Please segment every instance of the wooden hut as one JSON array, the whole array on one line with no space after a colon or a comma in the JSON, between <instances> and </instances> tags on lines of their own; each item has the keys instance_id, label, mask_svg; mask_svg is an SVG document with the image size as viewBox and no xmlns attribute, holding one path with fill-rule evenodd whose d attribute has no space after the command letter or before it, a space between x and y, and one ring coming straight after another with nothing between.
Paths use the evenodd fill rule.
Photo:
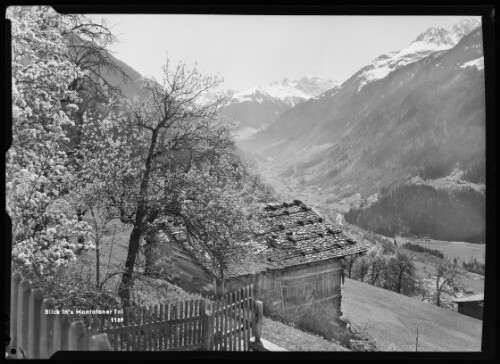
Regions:
<instances>
[{"instance_id":1,"label":"wooden hut","mask_svg":"<svg viewBox=\"0 0 500 364\"><path fill-rule=\"evenodd\" d=\"M327 335L333 321L337 322L341 315L341 286L343 271L342 259L349 255L365 253L366 248L343 234L341 230L328 223L312 209L298 200L281 204L268 205L263 208L260 218L260 228L252 238L240 245L237 255L232 257L225 272L225 290L231 290L253 283L257 299L263 301L265 314L298 324L303 328ZM161 244L164 251L159 254L164 257L164 263L159 265L168 278L166 278L187 289L194 290L214 288L212 282L217 282L216 286L220 288L220 278L214 270L210 258L196 242L179 239L177 234L175 238L169 238L166 244Z\"/></svg>"},{"instance_id":2,"label":"wooden hut","mask_svg":"<svg viewBox=\"0 0 500 364\"><path fill-rule=\"evenodd\" d=\"M464 297L453 301L453 302L457 303L458 307L458 312L471 317L477 318L483 320L483 316L484 294L473 295Z\"/></svg>"}]
</instances>

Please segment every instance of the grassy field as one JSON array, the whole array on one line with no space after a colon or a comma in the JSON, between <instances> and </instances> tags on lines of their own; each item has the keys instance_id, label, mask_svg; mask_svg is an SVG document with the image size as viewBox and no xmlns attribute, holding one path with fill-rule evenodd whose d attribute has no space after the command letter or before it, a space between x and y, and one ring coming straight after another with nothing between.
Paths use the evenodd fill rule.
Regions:
<instances>
[{"instance_id":1,"label":"grassy field","mask_svg":"<svg viewBox=\"0 0 500 364\"><path fill-rule=\"evenodd\" d=\"M397 237L398 244L404 242L409 241L431 249L435 249L443 251L444 255L451 260L456 257L463 261L472 258L476 258L478 262L485 263L485 244L474 244L465 242L433 240L427 241L420 239L413 240Z\"/></svg>"},{"instance_id":2,"label":"grassy field","mask_svg":"<svg viewBox=\"0 0 500 364\"><path fill-rule=\"evenodd\" d=\"M126 260L127 255L129 238L132 228L130 225L123 225L119 220L114 220L107 224L105 231L101 239L100 248L100 273L101 281L105 280L107 275L112 277L106 280L104 288L113 295L117 297L118 288L121 278L121 274L115 274L122 271ZM151 305L201 297L197 292L188 292L175 285L163 280L138 275L132 293L132 297L135 302L142 305ZM96 251L89 251L83 253L78 263L76 263L81 265L82 276L86 279L86 277L93 282L95 279ZM143 254L139 253L137 260L137 265L136 272L141 269L140 267L143 263Z\"/></svg>"},{"instance_id":3,"label":"grassy field","mask_svg":"<svg viewBox=\"0 0 500 364\"><path fill-rule=\"evenodd\" d=\"M370 335L377 341L377 348L382 350L415 351L416 327L417 322L419 328L418 351L481 351L482 321L445 309L357 281L346 279L345 284L342 288L342 309L345 317L356 327L367 330Z\"/></svg>"},{"instance_id":4,"label":"grassy field","mask_svg":"<svg viewBox=\"0 0 500 364\"><path fill-rule=\"evenodd\" d=\"M265 317L263 321L262 337L272 343L290 351L349 351L349 350L334 342L325 339L314 334L299 330L291 326Z\"/></svg>"},{"instance_id":5,"label":"grassy field","mask_svg":"<svg viewBox=\"0 0 500 364\"><path fill-rule=\"evenodd\" d=\"M342 306L345 316L355 327L366 330L377 342L377 347L382 350L396 350L411 351L415 350L416 323L419 322L419 351L480 351L482 322L478 320L401 295L353 280L346 279L346 283L342 288ZM318 336L266 318L263 329L263 338L288 350L295 351L341 351L348 350L335 342L326 340ZM110 273L121 269L126 258L128 241L131 228L115 221L107 225L107 230L101 244L101 278L109 268ZM158 281L151 288L140 283L136 285L136 292L142 292L137 300L149 304L153 304L159 301L191 298L195 296L163 281L160 290ZM475 293L483 292L484 278L468 272L462 281L467 289ZM416 262L417 270L422 277L433 272L433 265ZM84 265L95 266L95 252L85 252ZM107 283L108 288L115 292L119 282L119 274ZM482 247L465 243L463 254L469 254L471 248ZM436 249L438 246L428 246ZM108 268L108 257L110 261Z\"/></svg>"}]
</instances>

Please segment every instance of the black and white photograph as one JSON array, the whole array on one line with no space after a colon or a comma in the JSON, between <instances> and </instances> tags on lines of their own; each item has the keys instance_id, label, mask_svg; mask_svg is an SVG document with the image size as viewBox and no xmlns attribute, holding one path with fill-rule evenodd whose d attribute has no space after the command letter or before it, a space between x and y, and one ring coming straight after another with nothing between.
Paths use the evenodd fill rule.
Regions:
<instances>
[{"instance_id":1,"label":"black and white photograph","mask_svg":"<svg viewBox=\"0 0 500 364\"><path fill-rule=\"evenodd\" d=\"M50 6L9 6L4 17L10 22L9 91L10 138L5 149L5 206L11 238L10 268L5 357L11 359L48 359L60 351L165 352L323 352L344 355L372 352L482 352L487 245L496 243L487 232L487 86L491 63L485 62L485 17L476 13L457 15L385 15L172 13L64 12Z\"/></svg>"}]
</instances>

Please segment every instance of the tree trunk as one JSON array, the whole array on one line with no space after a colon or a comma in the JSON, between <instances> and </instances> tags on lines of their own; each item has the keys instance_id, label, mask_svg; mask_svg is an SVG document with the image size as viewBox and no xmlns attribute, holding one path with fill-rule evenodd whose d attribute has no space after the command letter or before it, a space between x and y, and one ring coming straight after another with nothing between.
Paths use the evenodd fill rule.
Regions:
<instances>
[{"instance_id":1,"label":"tree trunk","mask_svg":"<svg viewBox=\"0 0 500 364\"><path fill-rule=\"evenodd\" d=\"M142 234L141 227L135 224L129 239L129 247L126 261L125 266L125 270L122 276L122 280L119 288L118 293L124 307L130 306L130 292L133 286L133 281L132 277L136 260L137 254L139 250L139 246L140 240Z\"/></svg>"},{"instance_id":2,"label":"tree trunk","mask_svg":"<svg viewBox=\"0 0 500 364\"><path fill-rule=\"evenodd\" d=\"M399 277L398 278L397 293L401 293L402 280L403 272L404 271L400 271Z\"/></svg>"},{"instance_id":3,"label":"tree trunk","mask_svg":"<svg viewBox=\"0 0 500 364\"><path fill-rule=\"evenodd\" d=\"M152 273L152 269L154 264L153 249L154 244L153 239L150 235L149 237L145 237L145 244L144 249L145 261L144 274L148 274Z\"/></svg>"},{"instance_id":4,"label":"tree trunk","mask_svg":"<svg viewBox=\"0 0 500 364\"><path fill-rule=\"evenodd\" d=\"M99 288L100 284L100 240L98 237L96 240L96 287Z\"/></svg>"},{"instance_id":5,"label":"tree trunk","mask_svg":"<svg viewBox=\"0 0 500 364\"><path fill-rule=\"evenodd\" d=\"M439 308L440 306L440 293L439 282L440 278L438 275L436 283L436 304Z\"/></svg>"},{"instance_id":6,"label":"tree trunk","mask_svg":"<svg viewBox=\"0 0 500 364\"><path fill-rule=\"evenodd\" d=\"M221 285L221 295L223 296L225 292L224 274L224 271L221 269L220 269Z\"/></svg>"},{"instance_id":7,"label":"tree trunk","mask_svg":"<svg viewBox=\"0 0 500 364\"><path fill-rule=\"evenodd\" d=\"M364 281L364 278L366 274L366 266L363 264L360 270L360 281Z\"/></svg>"},{"instance_id":8,"label":"tree trunk","mask_svg":"<svg viewBox=\"0 0 500 364\"><path fill-rule=\"evenodd\" d=\"M82 210L83 209L78 208L76 212L78 222L82 222L86 211ZM84 244L85 240L83 235L80 235L77 240L78 244Z\"/></svg>"},{"instance_id":9,"label":"tree trunk","mask_svg":"<svg viewBox=\"0 0 500 364\"><path fill-rule=\"evenodd\" d=\"M146 216L147 212L146 203L149 187L149 180L153 156L157 140L158 133L156 129L152 134L151 142L145 164L145 171L141 182L140 189L139 199L136 211L134 226L130 236L128 251L125 268L119 288L118 293L124 307L128 307L130 304L130 292L133 286L133 273L140 244L140 239L142 235L144 217Z\"/></svg>"},{"instance_id":10,"label":"tree trunk","mask_svg":"<svg viewBox=\"0 0 500 364\"><path fill-rule=\"evenodd\" d=\"M74 140L73 150L80 150L80 146L83 138L83 126L84 122L83 115L83 111L79 110L76 115L75 119L75 127L76 127ZM78 159L80 159L77 154L73 154L71 162L74 163L74 166L77 172L80 172L81 168ZM78 208L76 212L77 218L79 222L83 221L84 216L86 212L82 209ZM84 237L79 235L78 240L78 244L84 244Z\"/></svg>"}]
</instances>

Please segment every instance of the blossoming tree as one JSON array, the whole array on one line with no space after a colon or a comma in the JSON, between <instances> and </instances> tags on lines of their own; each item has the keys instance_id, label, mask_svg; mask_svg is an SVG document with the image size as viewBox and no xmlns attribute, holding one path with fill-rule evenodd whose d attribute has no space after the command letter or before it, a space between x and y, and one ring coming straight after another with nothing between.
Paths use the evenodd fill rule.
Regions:
<instances>
[{"instance_id":1,"label":"blossoming tree","mask_svg":"<svg viewBox=\"0 0 500 364\"><path fill-rule=\"evenodd\" d=\"M81 70L66 58L67 50L61 34L64 27L61 16L48 7L16 7L8 9L12 27L12 145L7 154L6 177L7 208L12 221L13 249L12 254L14 262L31 269L37 274L42 275L75 259L75 249L92 246L87 238L78 246L77 236L88 236L90 228L85 222L79 221L73 214L70 201L62 195L72 182L73 177L66 167L67 155L62 146L68 141L63 128L72 124L66 110L76 109L77 95L67 88L71 81L81 75ZM67 100L65 105L60 100Z\"/></svg>"}]
</instances>

